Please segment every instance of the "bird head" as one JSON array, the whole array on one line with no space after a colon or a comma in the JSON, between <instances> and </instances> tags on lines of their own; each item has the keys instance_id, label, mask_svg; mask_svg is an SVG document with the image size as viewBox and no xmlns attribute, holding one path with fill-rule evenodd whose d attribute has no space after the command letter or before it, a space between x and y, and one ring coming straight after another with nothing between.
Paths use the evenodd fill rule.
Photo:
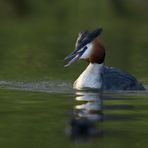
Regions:
<instances>
[{"instance_id":1,"label":"bird head","mask_svg":"<svg viewBox=\"0 0 148 148\"><path fill-rule=\"evenodd\" d=\"M105 50L103 46L101 44L98 38L97 37L101 34L102 30L102 28L99 28L92 31L83 31L78 34L78 37L76 41L75 50L64 59L65 61L69 61L68 62L65 66L66 67L70 65L80 59L83 59L89 62L95 63L99 63L99 64L103 62L104 60L105 54Z\"/></svg>"}]
</instances>

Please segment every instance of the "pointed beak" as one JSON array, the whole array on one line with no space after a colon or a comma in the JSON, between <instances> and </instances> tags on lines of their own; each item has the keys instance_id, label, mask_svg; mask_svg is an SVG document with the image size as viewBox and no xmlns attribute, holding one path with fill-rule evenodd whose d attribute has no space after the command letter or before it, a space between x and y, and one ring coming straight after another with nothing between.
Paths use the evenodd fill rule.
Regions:
<instances>
[{"instance_id":1,"label":"pointed beak","mask_svg":"<svg viewBox=\"0 0 148 148\"><path fill-rule=\"evenodd\" d=\"M99 28L91 32L89 32L85 38L79 45L72 53L65 57L64 61L70 61L63 67L66 67L70 65L80 59L80 58L85 51L86 51L87 47L86 45L89 43L95 38L101 34L102 30L102 28Z\"/></svg>"},{"instance_id":2,"label":"pointed beak","mask_svg":"<svg viewBox=\"0 0 148 148\"><path fill-rule=\"evenodd\" d=\"M65 60L71 60L63 67L68 67L69 66L73 63L77 61L80 57L80 54L76 54L74 55L69 55L69 57L66 57Z\"/></svg>"},{"instance_id":3,"label":"pointed beak","mask_svg":"<svg viewBox=\"0 0 148 148\"><path fill-rule=\"evenodd\" d=\"M86 51L87 47L85 45L85 47L79 50L77 49L75 50L64 59L64 61L69 62L63 67L68 67L69 66L73 63L80 59L80 58L85 51Z\"/></svg>"}]
</instances>

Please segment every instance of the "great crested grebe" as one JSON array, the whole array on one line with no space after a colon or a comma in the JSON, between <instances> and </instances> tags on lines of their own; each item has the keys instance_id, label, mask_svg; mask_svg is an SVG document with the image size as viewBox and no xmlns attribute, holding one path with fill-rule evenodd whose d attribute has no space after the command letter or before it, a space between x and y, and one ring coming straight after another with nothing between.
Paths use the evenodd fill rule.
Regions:
<instances>
[{"instance_id":1,"label":"great crested grebe","mask_svg":"<svg viewBox=\"0 0 148 148\"><path fill-rule=\"evenodd\" d=\"M73 87L78 90L89 89L93 89L114 90L145 90L141 83L137 81L135 77L132 76L125 72L122 72L120 69L112 67L108 67L104 65L105 54L105 50L98 37L101 33L102 32L102 28L100 28L93 31L86 31L80 32L76 42L76 49L69 55L65 58L65 61L70 61L64 66L66 67L70 65L79 59L83 59L89 62L88 66L85 70L78 78L74 83Z\"/></svg>"}]
</instances>

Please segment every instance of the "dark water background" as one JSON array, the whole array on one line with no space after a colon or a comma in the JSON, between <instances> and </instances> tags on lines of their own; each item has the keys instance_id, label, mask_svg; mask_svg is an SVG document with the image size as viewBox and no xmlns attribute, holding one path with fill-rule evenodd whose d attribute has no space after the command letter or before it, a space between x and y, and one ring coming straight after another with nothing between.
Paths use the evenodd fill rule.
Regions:
<instances>
[{"instance_id":1,"label":"dark water background","mask_svg":"<svg viewBox=\"0 0 148 148\"><path fill-rule=\"evenodd\" d=\"M96 93L89 95L90 98L97 98L99 99L91 100L84 99L86 95L82 94L82 100L77 99L77 95L72 89L72 83L86 67L86 62L80 61L68 68L63 67L64 63L63 60L66 55L73 50L76 38L79 31L86 29L93 29L102 26L104 30L101 39L106 49L106 57L105 64L111 66L117 67L132 74L147 87L148 81L148 57L148 37L148 2L145 0L109 0L95 0L91 1L87 0L20 0L0 0L0 147L4 148L11 147L17 148L36 147L97 147L108 148L125 147L144 148L148 146L147 142L148 128L148 90L140 92L105 92L98 98L100 94ZM101 131L98 135L85 140L72 140L67 132L70 128L70 122L72 118L76 119L91 116L93 112L97 118L94 122L96 131ZM79 109L82 104L84 108Z\"/></svg>"}]
</instances>

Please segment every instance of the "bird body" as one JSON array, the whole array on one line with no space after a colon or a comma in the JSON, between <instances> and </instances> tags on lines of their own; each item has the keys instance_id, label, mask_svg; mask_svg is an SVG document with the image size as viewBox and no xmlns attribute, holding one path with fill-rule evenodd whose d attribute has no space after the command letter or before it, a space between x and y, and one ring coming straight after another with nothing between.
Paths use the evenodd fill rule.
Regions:
<instances>
[{"instance_id":1,"label":"bird body","mask_svg":"<svg viewBox=\"0 0 148 148\"><path fill-rule=\"evenodd\" d=\"M74 83L73 87L78 90L89 89L93 89L114 90L143 90L145 89L140 82L137 81L135 77L125 72L124 72L117 68L112 67L108 67L104 65L105 55L105 49L101 43L100 39L97 38L103 30L100 28L91 32L86 31L80 32L80 33L76 42L76 50L73 51L72 54L68 55L65 59L66 60L70 60L67 65L64 66L66 67L70 65L79 59L87 60L86 61L90 63L87 67Z\"/></svg>"},{"instance_id":2,"label":"bird body","mask_svg":"<svg viewBox=\"0 0 148 148\"><path fill-rule=\"evenodd\" d=\"M103 90L145 90L145 89L141 83L133 76L127 73L128 72L123 72L123 71L119 69L114 67L110 67L104 66L103 68L103 72L102 76L103 84L102 86Z\"/></svg>"}]
</instances>

